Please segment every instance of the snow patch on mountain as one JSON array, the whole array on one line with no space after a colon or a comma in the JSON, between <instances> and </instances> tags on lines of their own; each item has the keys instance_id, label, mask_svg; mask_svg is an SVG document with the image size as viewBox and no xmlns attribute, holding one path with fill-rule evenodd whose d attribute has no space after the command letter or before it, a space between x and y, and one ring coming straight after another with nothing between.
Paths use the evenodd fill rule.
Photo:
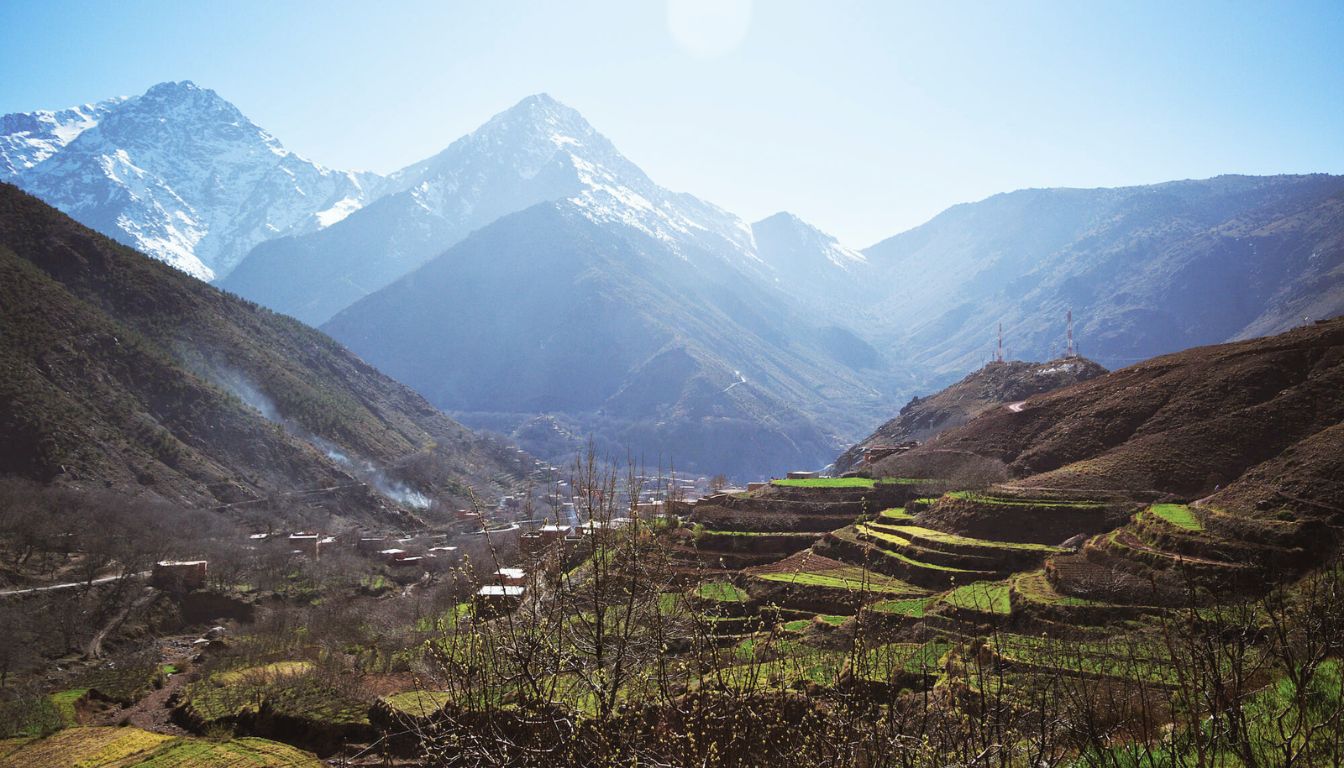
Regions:
<instances>
[{"instance_id":1,"label":"snow patch on mountain","mask_svg":"<svg viewBox=\"0 0 1344 768\"><path fill-rule=\"evenodd\" d=\"M16 177L59 151L85 131L95 126L106 113L123 102L125 98L115 98L96 103L86 104L57 111L41 110L29 113L16 113L0 116L0 181L13 181Z\"/></svg>"},{"instance_id":2,"label":"snow patch on mountain","mask_svg":"<svg viewBox=\"0 0 1344 768\"><path fill-rule=\"evenodd\" d=\"M155 85L143 95L65 110L5 116L0 127L1 162L16 170L12 180L77 220L206 281L226 274L257 244L277 237L315 231L339 222L377 196L383 181L372 174L353 174L324 168L290 151L213 91L185 81Z\"/></svg>"}]
</instances>

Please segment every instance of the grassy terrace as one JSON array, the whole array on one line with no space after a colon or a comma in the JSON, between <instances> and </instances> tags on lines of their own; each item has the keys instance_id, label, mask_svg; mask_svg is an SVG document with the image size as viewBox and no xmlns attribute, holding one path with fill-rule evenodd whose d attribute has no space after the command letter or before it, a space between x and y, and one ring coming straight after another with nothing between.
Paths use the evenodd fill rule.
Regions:
<instances>
[{"instance_id":1,"label":"grassy terrace","mask_svg":"<svg viewBox=\"0 0 1344 768\"><path fill-rule=\"evenodd\" d=\"M839 478L774 479L770 482L774 485L784 487L813 488L842 488L846 489L865 488L874 488L877 484L896 485L913 485L930 481L922 478L885 477L878 479L858 477Z\"/></svg>"},{"instance_id":2,"label":"grassy terrace","mask_svg":"<svg viewBox=\"0 0 1344 768\"><path fill-rule=\"evenodd\" d=\"M907 547L912 546L909 540L901 536L865 524L861 524L855 527L859 534L884 543L899 547ZM916 560L904 554L879 547L879 551L883 552L886 556L894 558L912 567L955 573L972 573L969 570Z\"/></svg>"},{"instance_id":3,"label":"grassy terrace","mask_svg":"<svg viewBox=\"0 0 1344 768\"><path fill-rule=\"evenodd\" d=\"M1152 513L1166 522L1185 530L1195 532L1203 531L1203 525L1187 504L1155 504L1150 507Z\"/></svg>"},{"instance_id":4,"label":"grassy terrace","mask_svg":"<svg viewBox=\"0 0 1344 768\"><path fill-rule=\"evenodd\" d=\"M902 507L886 509L879 513L879 519L883 522L897 522L899 523L911 521L915 519L914 515L910 514Z\"/></svg>"},{"instance_id":5,"label":"grassy terrace","mask_svg":"<svg viewBox=\"0 0 1344 768\"><path fill-rule=\"evenodd\" d=\"M1022 499L1010 497L999 497L980 494L970 491L953 491L945 495L949 498L972 501L977 503L1007 506L1054 507L1063 508L1095 508L1104 506L1103 502L1091 501L1066 501L1054 499Z\"/></svg>"},{"instance_id":6,"label":"grassy terrace","mask_svg":"<svg viewBox=\"0 0 1344 768\"><path fill-rule=\"evenodd\" d=\"M1004 659L1033 667L1143 681L1159 684L1175 683L1175 673L1169 660L1169 654L1160 641L1124 636L1098 641L1073 641L1025 635L999 634L993 640L997 651Z\"/></svg>"},{"instance_id":7,"label":"grassy terrace","mask_svg":"<svg viewBox=\"0 0 1344 768\"><path fill-rule=\"evenodd\" d=\"M881 613L894 614L911 618L923 618L931 601L927 598L913 598L911 599L887 600L873 604L870 609Z\"/></svg>"},{"instance_id":8,"label":"grassy terrace","mask_svg":"<svg viewBox=\"0 0 1344 768\"><path fill-rule=\"evenodd\" d=\"M855 671L858 678L872 682L890 682L892 678L899 674L922 675L936 675L940 669L940 662L953 645L947 641L939 639L922 643L892 643L880 646L864 654L857 664Z\"/></svg>"},{"instance_id":9,"label":"grassy terrace","mask_svg":"<svg viewBox=\"0 0 1344 768\"><path fill-rule=\"evenodd\" d=\"M415 717L427 717L437 712L453 700L452 693L441 691L424 691L414 690L381 697L382 701L389 707L397 712Z\"/></svg>"},{"instance_id":10,"label":"grassy terrace","mask_svg":"<svg viewBox=\"0 0 1344 768\"><path fill-rule=\"evenodd\" d=\"M965 547L975 547L1055 553L1065 551L1060 548L1044 544L1009 542L971 538L947 533L941 531L915 526L900 525L887 527L899 534L906 536L915 536L932 542Z\"/></svg>"},{"instance_id":11,"label":"grassy terrace","mask_svg":"<svg viewBox=\"0 0 1344 768\"><path fill-rule=\"evenodd\" d=\"M1043 570L1032 573L1020 575L1013 579L1013 588L1029 602L1044 604L1077 607L1105 606L1109 604L1103 602L1062 594L1056 591L1046 578Z\"/></svg>"},{"instance_id":12,"label":"grassy terrace","mask_svg":"<svg viewBox=\"0 0 1344 768\"><path fill-rule=\"evenodd\" d=\"M1001 582L978 582L957 587L942 597L942 601L960 609L1000 615L1007 615L1011 613L1011 589L1009 584Z\"/></svg>"},{"instance_id":13,"label":"grassy terrace","mask_svg":"<svg viewBox=\"0 0 1344 768\"><path fill-rule=\"evenodd\" d=\"M353 700L322 682L309 661L291 661L219 673L187 687L187 699L199 715L207 721L231 717L245 710L254 710L263 703L275 712L338 724L368 724L368 703Z\"/></svg>"},{"instance_id":14,"label":"grassy terrace","mask_svg":"<svg viewBox=\"0 0 1344 768\"><path fill-rule=\"evenodd\" d=\"M748 598L748 594L740 588L726 581L712 581L698 585L695 594L702 599L717 602L745 602Z\"/></svg>"},{"instance_id":15,"label":"grassy terrace","mask_svg":"<svg viewBox=\"0 0 1344 768\"><path fill-rule=\"evenodd\" d=\"M695 531L696 536L710 537L714 536L733 537L749 537L776 536L800 538L816 538L822 534L816 532L775 530L766 530L744 531L712 529L705 528Z\"/></svg>"},{"instance_id":16,"label":"grassy terrace","mask_svg":"<svg viewBox=\"0 0 1344 768\"><path fill-rule=\"evenodd\" d=\"M903 581L857 567L849 567L815 572L800 571L794 572L756 574L756 578L768 581L798 585L897 595L915 595L924 593L924 591Z\"/></svg>"}]
</instances>

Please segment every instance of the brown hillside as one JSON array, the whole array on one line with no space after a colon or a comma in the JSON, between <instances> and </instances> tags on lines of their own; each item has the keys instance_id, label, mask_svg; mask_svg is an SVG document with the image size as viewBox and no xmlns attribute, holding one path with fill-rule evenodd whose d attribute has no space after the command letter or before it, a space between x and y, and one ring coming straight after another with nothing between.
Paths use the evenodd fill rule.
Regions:
<instances>
[{"instance_id":1,"label":"brown hillside","mask_svg":"<svg viewBox=\"0 0 1344 768\"><path fill-rule=\"evenodd\" d=\"M1019 485L1041 488L1089 488L1165 492L1191 497L1207 494L1239 477L1243 472L1344 421L1344 317L1307 326L1274 337L1192 349L1158 358L1028 400L1017 413L1005 408L991 410L961 427L948 431L911 453L879 462L874 473L901 475L928 464L931 457L959 457L957 461L1002 461ZM1322 434L1320 442L1338 441Z\"/></svg>"},{"instance_id":2,"label":"brown hillside","mask_svg":"<svg viewBox=\"0 0 1344 768\"><path fill-rule=\"evenodd\" d=\"M514 453L477 437L322 334L292 320L236 298L99 235L11 185L0 185L0 435L0 473L44 481L146 492L193 506L240 504L302 518L325 515L400 517L399 503L385 494L410 487L451 504L465 500L467 486L495 492L498 480L517 476Z\"/></svg>"},{"instance_id":3,"label":"brown hillside","mask_svg":"<svg viewBox=\"0 0 1344 768\"><path fill-rule=\"evenodd\" d=\"M839 474L859 468L865 448L876 445L895 445L908 441L924 441L944 431L965 423L985 411L1102 375L1107 369L1085 358L1076 357L1040 363L1019 361L992 362L939 392L923 398L915 397L901 409L897 417L885 423L871 435L842 454L835 462L834 473Z\"/></svg>"}]
</instances>

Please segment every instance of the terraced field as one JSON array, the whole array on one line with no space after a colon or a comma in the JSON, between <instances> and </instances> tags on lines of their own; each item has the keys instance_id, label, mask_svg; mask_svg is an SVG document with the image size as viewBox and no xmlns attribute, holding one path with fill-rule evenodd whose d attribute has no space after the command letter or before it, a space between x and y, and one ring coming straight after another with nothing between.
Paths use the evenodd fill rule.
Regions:
<instances>
[{"instance_id":1,"label":"terraced field","mask_svg":"<svg viewBox=\"0 0 1344 768\"><path fill-rule=\"evenodd\" d=\"M172 737L131 727L77 727L63 730L41 739L0 742L0 768L320 768L323 764L314 755L283 744L263 739L245 738L222 741Z\"/></svg>"}]
</instances>

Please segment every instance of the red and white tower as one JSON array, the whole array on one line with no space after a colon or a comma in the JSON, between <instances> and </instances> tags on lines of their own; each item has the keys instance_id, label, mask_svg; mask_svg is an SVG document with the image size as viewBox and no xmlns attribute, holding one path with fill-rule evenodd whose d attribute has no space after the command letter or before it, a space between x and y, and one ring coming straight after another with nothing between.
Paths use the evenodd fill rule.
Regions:
<instances>
[{"instance_id":1,"label":"red and white tower","mask_svg":"<svg viewBox=\"0 0 1344 768\"><path fill-rule=\"evenodd\" d=\"M996 359L997 362L1003 362L1004 360L1003 338L1002 325L1001 320L998 324L998 335Z\"/></svg>"}]
</instances>

